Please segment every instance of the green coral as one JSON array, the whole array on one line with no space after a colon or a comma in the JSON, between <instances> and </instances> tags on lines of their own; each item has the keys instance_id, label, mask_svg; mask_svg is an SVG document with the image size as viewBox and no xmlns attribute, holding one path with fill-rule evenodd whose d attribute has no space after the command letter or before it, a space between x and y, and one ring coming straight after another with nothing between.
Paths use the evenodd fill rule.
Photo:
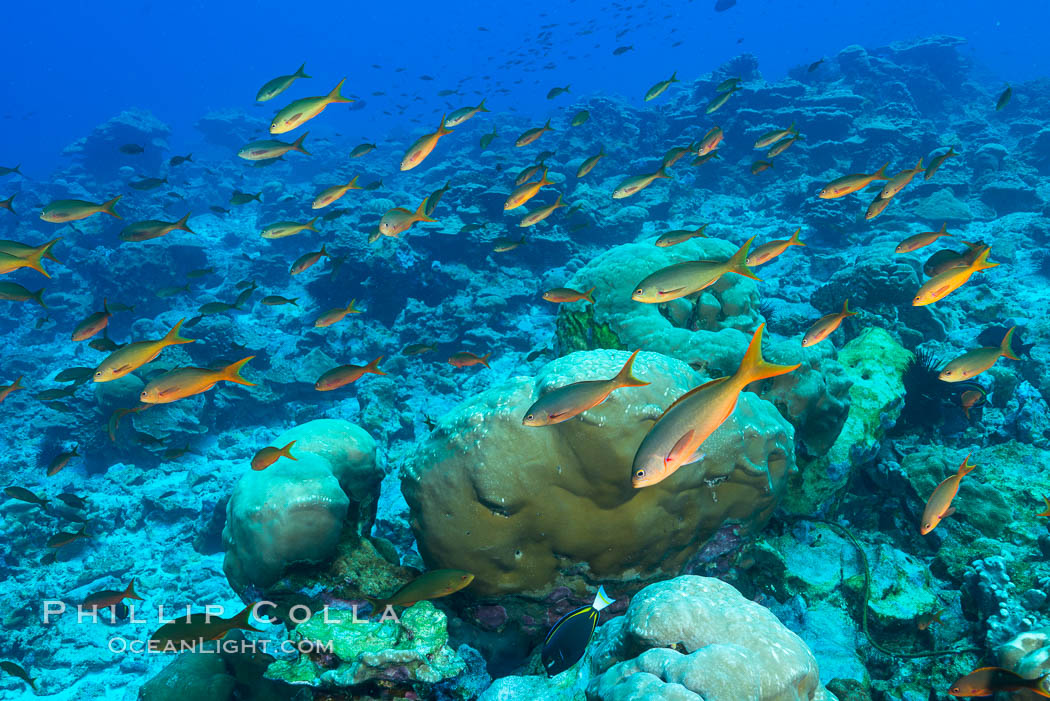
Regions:
<instances>
[{"instance_id":1,"label":"green coral","mask_svg":"<svg viewBox=\"0 0 1050 701\"><path fill-rule=\"evenodd\" d=\"M447 644L448 638L446 615L428 601L423 601L403 611L399 620L372 620L355 622L351 612L330 611L327 622L324 616L315 616L295 629L291 638L301 645L305 641L319 645L339 659L336 667L328 668L318 665L310 655L302 654L294 661L276 661L267 669L266 678L324 688L345 688L376 679L435 683L458 676L467 666Z\"/></svg>"},{"instance_id":2,"label":"green coral","mask_svg":"<svg viewBox=\"0 0 1050 701\"><path fill-rule=\"evenodd\" d=\"M562 308L557 318L556 331L559 355L566 355L573 352L600 348L622 350L626 348L612 329L611 324L595 321L593 305L588 305L584 311L572 311Z\"/></svg>"}]
</instances>

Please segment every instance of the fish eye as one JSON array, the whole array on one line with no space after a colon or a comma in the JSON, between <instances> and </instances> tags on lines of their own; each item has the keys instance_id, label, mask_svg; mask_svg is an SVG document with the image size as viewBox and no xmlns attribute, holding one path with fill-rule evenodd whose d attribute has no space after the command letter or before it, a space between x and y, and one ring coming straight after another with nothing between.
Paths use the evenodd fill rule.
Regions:
<instances>
[{"instance_id":1,"label":"fish eye","mask_svg":"<svg viewBox=\"0 0 1050 701\"><path fill-rule=\"evenodd\" d=\"M645 291L641 288L639 288L635 290L635 294L641 294Z\"/></svg>"},{"instance_id":2,"label":"fish eye","mask_svg":"<svg viewBox=\"0 0 1050 701\"><path fill-rule=\"evenodd\" d=\"M530 421L534 419L534 415L532 414L528 414L525 419Z\"/></svg>"},{"instance_id":3,"label":"fish eye","mask_svg":"<svg viewBox=\"0 0 1050 701\"><path fill-rule=\"evenodd\" d=\"M638 477L642 477L646 474L645 473L644 469L639 469L641 470L636 471L635 476Z\"/></svg>"}]
</instances>

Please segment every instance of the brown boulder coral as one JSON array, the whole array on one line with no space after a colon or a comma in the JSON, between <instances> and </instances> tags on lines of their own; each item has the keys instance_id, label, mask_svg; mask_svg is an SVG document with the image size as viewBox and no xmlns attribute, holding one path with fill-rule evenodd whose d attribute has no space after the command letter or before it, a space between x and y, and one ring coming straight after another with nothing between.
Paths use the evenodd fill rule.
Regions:
<instances>
[{"instance_id":1,"label":"brown boulder coral","mask_svg":"<svg viewBox=\"0 0 1050 701\"><path fill-rule=\"evenodd\" d=\"M713 558L733 550L740 539L762 527L781 498L787 473L794 467L793 430L771 404L745 392L732 416L703 444L704 460L681 468L661 483L637 490L631 486L631 466L636 449L653 422L672 401L702 381L684 362L654 353L640 353L634 365L634 375L651 385L617 390L604 403L574 419L550 427L532 428L521 425L527 409L544 391L576 381L612 377L629 357L627 352L602 350L575 353L549 363L536 378L518 377L464 402L441 420L437 429L407 462L401 481L421 555L430 567L464 568L477 576L469 591L479 597L519 593L536 600L562 585L580 596L601 582L636 589L647 582L681 573L702 557Z\"/></svg>"}]
</instances>

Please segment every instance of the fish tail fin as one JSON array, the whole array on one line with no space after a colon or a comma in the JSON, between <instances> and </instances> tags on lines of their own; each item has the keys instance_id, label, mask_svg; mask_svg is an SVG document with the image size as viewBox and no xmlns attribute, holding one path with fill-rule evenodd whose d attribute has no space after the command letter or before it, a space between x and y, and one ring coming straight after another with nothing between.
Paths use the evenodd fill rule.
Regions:
<instances>
[{"instance_id":1,"label":"fish tail fin","mask_svg":"<svg viewBox=\"0 0 1050 701\"><path fill-rule=\"evenodd\" d=\"M985 246L972 265L975 271L978 271L992 268L998 266L998 263L988 261L988 256L990 253L990 247Z\"/></svg>"},{"instance_id":2,"label":"fish tail fin","mask_svg":"<svg viewBox=\"0 0 1050 701\"><path fill-rule=\"evenodd\" d=\"M597 286L593 286L585 291L582 296L582 299L585 299L593 305L595 302L593 298L593 293Z\"/></svg>"},{"instance_id":3,"label":"fish tail fin","mask_svg":"<svg viewBox=\"0 0 1050 701\"><path fill-rule=\"evenodd\" d=\"M45 277L50 278L50 274L43 268L42 259L46 253L47 247L51 244L45 244L34 249L23 259L27 267L29 267L44 275Z\"/></svg>"},{"instance_id":4,"label":"fish tail fin","mask_svg":"<svg viewBox=\"0 0 1050 701\"><path fill-rule=\"evenodd\" d=\"M957 471L957 476L961 478L967 475L974 470L977 466L969 463L969 460L973 453L969 453L963 463L960 466Z\"/></svg>"},{"instance_id":5,"label":"fish tail fin","mask_svg":"<svg viewBox=\"0 0 1050 701\"><path fill-rule=\"evenodd\" d=\"M347 186L348 189L361 189L357 185L357 180L358 182L359 175L355 175L352 179Z\"/></svg>"},{"instance_id":6,"label":"fish tail fin","mask_svg":"<svg viewBox=\"0 0 1050 701\"><path fill-rule=\"evenodd\" d=\"M797 121L793 121L787 130L790 134L798 135Z\"/></svg>"},{"instance_id":7,"label":"fish tail fin","mask_svg":"<svg viewBox=\"0 0 1050 701\"><path fill-rule=\"evenodd\" d=\"M637 387L650 385L650 383L637 378L632 374L633 370L633 366L640 349L633 352L622 368L615 377L614 380L618 387Z\"/></svg>"},{"instance_id":8,"label":"fish tail fin","mask_svg":"<svg viewBox=\"0 0 1050 701\"><path fill-rule=\"evenodd\" d=\"M353 99L345 97L341 95L341 89L347 78L343 78L332 91L328 94L327 99L330 104L343 103L349 103L354 101Z\"/></svg>"},{"instance_id":9,"label":"fish tail fin","mask_svg":"<svg viewBox=\"0 0 1050 701\"><path fill-rule=\"evenodd\" d=\"M304 132L299 138L295 140L291 146L291 150L295 150L300 152L306 155L313 155L303 147L303 143L305 139L309 132Z\"/></svg>"},{"instance_id":10,"label":"fish tail fin","mask_svg":"<svg viewBox=\"0 0 1050 701\"><path fill-rule=\"evenodd\" d=\"M554 184L546 178L547 176L549 168L544 166L543 172L541 178L539 182L539 187L544 187L542 186L546 185Z\"/></svg>"},{"instance_id":11,"label":"fish tail fin","mask_svg":"<svg viewBox=\"0 0 1050 701\"><path fill-rule=\"evenodd\" d=\"M483 98L477 107L477 111L482 112L490 112L490 110L485 107L485 98Z\"/></svg>"},{"instance_id":12,"label":"fish tail fin","mask_svg":"<svg viewBox=\"0 0 1050 701\"><path fill-rule=\"evenodd\" d=\"M452 133L452 128L446 126L446 121L447 115L443 114L440 121L439 126L437 130L437 135L440 136Z\"/></svg>"},{"instance_id":13,"label":"fish tail fin","mask_svg":"<svg viewBox=\"0 0 1050 701\"><path fill-rule=\"evenodd\" d=\"M221 379L238 384L249 386L255 386L256 383L251 382L243 378L239 373L247 363L255 357L254 355L242 359L222 369L221 374Z\"/></svg>"},{"instance_id":14,"label":"fish tail fin","mask_svg":"<svg viewBox=\"0 0 1050 701\"><path fill-rule=\"evenodd\" d=\"M936 232L946 236L950 236L946 231L947 222L946 221L942 223L942 227Z\"/></svg>"},{"instance_id":15,"label":"fish tail fin","mask_svg":"<svg viewBox=\"0 0 1050 701\"><path fill-rule=\"evenodd\" d=\"M386 600L376 597L365 595L363 597L372 607L372 613L375 614L386 609L387 604Z\"/></svg>"},{"instance_id":16,"label":"fish tail fin","mask_svg":"<svg viewBox=\"0 0 1050 701\"><path fill-rule=\"evenodd\" d=\"M187 224L188 220L192 213L188 213L177 222L176 223L176 230L182 230L188 232L192 234L196 234Z\"/></svg>"},{"instance_id":17,"label":"fish tail fin","mask_svg":"<svg viewBox=\"0 0 1050 701\"><path fill-rule=\"evenodd\" d=\"M954 149L954 147L950 147L949 151L946 156L947 157L956 156L960 155Z\"/></svg>"},{"instance_id":18,"label":"fish tail fin","mask_svg":"<svg viewBox=\"0 0 1050 701\"><path fill-rule=\"evenodd\" d=\"M44 308L48 308L42 298L42 295L44 291L44 287L31 294L31 299Z\"/></svg>"},{"instance_id":19,"label":"fish tail fin","mask_svg":"<svg viewBox=\"0 0 1050 701\"><path fill-rule=\"evenodd\" d=\"M1009 359L1020 360L1014 353L1012 349L1012 340L1016 327L1011 327L1006 333L1000 345L1001 354Z\"/></svg>"},{"instance_id":20,"label":"fish tail fin","mask_svg":"<svg viewBox=\"0 0 1050 701\"><path fill-rule=\"evenodd\" d=\"M24 375L19 375L11 386L11 392L20 389L25 389L24 385L21 384L21 380L23 379Z\"/></svg>"},{"instance_id":21,"label":"fish tail fin","mask_svg":"<svg viewBox=\"0 0 1050 701\"><path fill-rule=\"evenodd\" d=\"M762 357L761 346L765 323L758 327L753 336L738 369L731 379L738 380L743 386L757 380L769 378L789 373L798 368L801 364L789 365L781 365L769 363Z\"/></svg>"},{"instance_id":22,"label":"fish tail fin","mask_svg":"<svg viewBox=\"0 0 1050 701\"><path fill-rule=\"evenodd\" d=\"M255 603L249 605L229 620L233 627L255 632L263 632L252 626L251 621L252 614L256 605Z\"/></svg>"},{"instance_id":23,"label":"fish tail fin","mask_svg":"<svg viewBox=\"0 0 1050 701\"><path fill-rule=\"evenodd\" d=\"M355 308L356 298L351 300L351 301L346 309L347 313L360 313L360 310Z\"/></svg>"},{"instance_id":24,"label":"fish tail fin","mask_svg":"<svg viewBox=\"0 0 1050 701\"><path fill-rule=\"evenodd\" d=\"M873 180L888 180L889 178L886 174L886 170L890 164L888 160L873 176Z\"/></svg>"},{"instance_id":25,"label":"fish tail fin","mask_svg":"<svg viewBox=\"0 0 1050 701\"><path fill-rule=\"evenodd\" d=\"M292 455L290 451L297 441L293 440L286 445L278 451L281 455L285 457L294 461L298 461L296 457Z\"/></svg>"},{"instance_id":26,"label":"fish tail fin","mask_svg":"<svg viewBox=\"0 0 1050 701\"><path fill-rule=\"evenodd\" d=\"M302 78L312 78L305 73L305 63L303 63L297 70L294 74L295 77Z\"/></svg>"},{"instance_id":27,"label":"fish tail fin","mask_svg":"<svg viewBox=\"0 0 1050 701\"><path fill-rule=\"evenodd\" d=\"M670 179L672 176L668 175L666 171L666 165L662 165L655 174L655 178L666 178Z\"/></svg>"},{"instance_id":28,"label":"fish tail fin","mask_svg":"<svg viewBox=\"0 0 1050 701\"><path fill-rule=\"evenodd\" d=\"M491 351L484 355L479 358L480 363L487 368L491 369L489 365L488 360L491 355Z\"/></svg>"},{"instance_id":29,"label":"fish tail fin","mask_svg":"<svg viewBox=\"0 0 1050 701\"><path fill-rule=\"evenodd\" d=\"M108 298L104 298L103 303L103 305L104 313L108 316L112 315L108 308Z\"/></svg>"},{"instance_id":30,"label":"fish tail fin","mask_svg":"<svg viewBox=\"0 0 1050 701\"><path fill-rule=\"evenodd\" d=\"M326 248L326 244L322 244L322 248L319 252L319 256L322 257L331 257L329 253L327 252Z\"/></svg>"},{"instance_id":31,"label":"fish tail fin","mask_svg":"<svg viewBox=\"0 0 1050 701\"><path fill-rule=\"evenodd\" d=\"M118 201L121 199L122 195L118 195L118 196L102 204L100 211L119 219L124 218L115 212L114 208Z\"/></svg>"},{"instance_id":32,"label":"fish tail fin","mask_svg":"<svg viewBox=\"0 0 1050 701\"><path fill-rule=\"evenodd\" d=\"M788 245L805 246L807 245L800 240L799 236L802 229L799 226L789 239Z\"/></svg>"},{"instance_id":33,"label":"fish tail fin","mask_svg":"<svg viewBox=\"0 0 1050 701\"><path fill-rule=\"evenodd\" d=\"M251 196L251 200L252 199L261 203L261 197L262 191Z\"/></svg>"},{"instance_id":34,"label":"fish tail fin","mask_svg":"<svg viewBox=\"0 0 1050 701\"><path fill-rule=\"evenodd\" d=\"M848 307L848 298L844 301L841 314L845 317L846 316L852 316L860 313L855 311L850 311Z\"/></svg>"},{"instance_id":35,"label":"fish tail fin","mask_svg":"<svg viewBox=\"0 0 1050 701\"><path fill-rule=\"evenodd\" d=\"M317 229L315 228L315 224L320 217L315 217L307 223L306 228L311 231L317 232Z\"/></svg>"},{"instance_id":36,"label":"fish tail fin","mask_svg":"<svg viewBox=\"0 0 1050 701\"><path fill-rule=\"evenodd\" d=\"M546 130L553 130L551 126L551 120L552 119L548 118L545 123L544 128Z\"/></svg>"},{"instance_id":37,"label":"fish tail fin","mask_svg":"<svg viewBox=\"0 0 1050 701\"><path fill-rule=\"evenodd\" d=\"M920 158L915 168L915 170L924 170L923 161L923 157L920 157Z\"/></svg>"},{"instance_id":38,"label":"fish tail fin","mask_svg":"<svg viewBox=\"0 0 1050 701\"><path fill-rule=\"evenodd\" d=\"M182 337L179 334L180 329L186 318L182 318L174 326L166 335L163 340L164 346L183 344L192 343L196 340Z\"/></svg>"},{"instance_id":39,"label":"fish tail fin","mask_svg":"<svg viewBox=\"0 0 1050 701\"><path fill-rule=\"evenodd\" d=\"M126 588L123 593L123 598L128 598L142 601L144 598L137 594L134 588L135 582L133 578Z\"/></svg>"},{"instance_id":40,"label":"fish tail fin","mask_svg":"<svg viewBox=\"0 0 1050 701\"><path fill-rule=\"evenodd\" d=\"M747 265L746 261L748 257L751 245L754 240L755 236L751 236L727 262L727 272L733 272L752 279L761 281L761 279L755 275Z\"/></svg>"},{"instance_id":41,"label":"fish tail fin","mask_svg":"<svg viewBox=\"0 0 1050 701\"><path fill-rule=\"evenodd\" d=\"M563 196L560 192L554 205L554 208L569 206L563 202Z\"/></svg>"},{"instance_id":42,"label":"fish tail fin","mask_svg":"<svg viewBox=\"0 0 1050 701\"><path fill-rule=\"evenodd\" d=\"M296 297L298 298L292 298L289 300L293 305L298 307L297 300L300 298Z\"/></svg>"},{"instance_id":43,"label":"fish tail fin","mask_svg":"<svg viewBox=\"0 0 1050 701\"><path fill-rule=\"evenodd\" d=\"M384 356L380 355L372 361L366 365L364 371L367 372L379 375L384 375L388 374L379 369L379 364Z\"/></svg>"},{"instance_id":44,"label":"fish tail fin","mask_svg":"<svg viewBox=\"0 0 1050 701\"><path fill-rule=\"evenodd\" d=\"M51 250L63 237L58 237L54 239L41 246L43 250L43 257L47 258L56 262L60 262L54 255Z\"/></svg>"},{"instance_id":45,"label":"fish tail fin","mask_svg":"<svg viewBox=\"0 0 1050 701\"><path fill-rule=\"evenodd\" d=\"M426 215L425 210L430 196L424 198L415 213L417 220L423 222L436 222L436 220Z\"/></svg>"}]
</instances>

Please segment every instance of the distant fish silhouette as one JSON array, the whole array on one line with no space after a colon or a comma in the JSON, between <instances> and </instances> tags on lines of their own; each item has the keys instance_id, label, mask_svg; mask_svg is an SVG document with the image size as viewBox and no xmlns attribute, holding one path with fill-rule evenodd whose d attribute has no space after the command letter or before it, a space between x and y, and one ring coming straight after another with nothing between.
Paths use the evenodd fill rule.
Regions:
<instances>
[{"instance_id":1,"label":"distant fish silhouette","mask_svg":"<svg viewBox=\"0 0 1050 701\"><path fill-rule=\"evenodd\" d=\"M722 12L727 10L731 8L736 5L736 0L716 0L714 8L716 12Z\"/></svg>"}]
</instances>

